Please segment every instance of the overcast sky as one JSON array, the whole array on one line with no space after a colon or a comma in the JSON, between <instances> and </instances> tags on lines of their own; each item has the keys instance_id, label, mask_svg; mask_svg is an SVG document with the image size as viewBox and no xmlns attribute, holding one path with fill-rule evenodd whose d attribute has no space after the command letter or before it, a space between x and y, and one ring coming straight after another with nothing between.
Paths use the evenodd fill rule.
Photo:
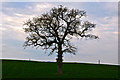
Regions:
<instances>
[{"instance_id":1,"label":"overcast sky","mask_svg":"<svg viewBox=\"0 0 120 80\"><path fill-rule=\"evenodd\" d=\"M56 54L54 54L50 56L48 56L49 50L45 55L45 51L39 48L37 49L30 47L24 49L23 46L25 39L26 34L24 32L23 27L23 23L30 18L37 16L49 11L52 7L57 7L58 5L62 5L67 7L71 9L72 8L81 9L79 10L84 10L88 13L87 14L86 20L87 20L96 24L96 28L93 31L93 33L99 36L101 38L98 40L90 40L73 38L71 41L72 44L77 47L77 50L76 55L68 54L64 54L64 61L83 62L88 62L97 63L100 59L102 63L107 64L118 64L118 3L116 2L85 2L75 2L59 3L61 2L53 3L31 2L6 2L7 3L2 3L2 24L0 24L0 31L2 31L2 58L18 59L29 59L34 60L51 61L55 61L56 57Z\"/></svg>"}]
</instances>

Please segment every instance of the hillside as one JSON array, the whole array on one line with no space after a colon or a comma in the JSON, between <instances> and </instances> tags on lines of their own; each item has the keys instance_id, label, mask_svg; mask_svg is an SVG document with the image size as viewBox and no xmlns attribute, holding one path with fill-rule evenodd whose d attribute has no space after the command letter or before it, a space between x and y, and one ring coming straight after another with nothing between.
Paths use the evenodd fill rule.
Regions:
<instances>
[{"instance_id":1,"label":"hillside","mask_svg":"<svg viewBox=\"0 0 120 80\"><path fill-rule=\"evenodd\" d=\"M98 64L94 64L78 63L64 63L63 66L63 75L61 76L57 75L57 64L54 62L43 62L31 61L15 60L2 60L2 73L3 79L10 78L33 78L31 79L36 78L82 78L86 79L90 78L89 79L93 78L95 79L99 78L104 79L102 78L110 79L114 79L118 78L118 68L120 68L120 66L106 65Z\"/></svg>"}]
</instances>

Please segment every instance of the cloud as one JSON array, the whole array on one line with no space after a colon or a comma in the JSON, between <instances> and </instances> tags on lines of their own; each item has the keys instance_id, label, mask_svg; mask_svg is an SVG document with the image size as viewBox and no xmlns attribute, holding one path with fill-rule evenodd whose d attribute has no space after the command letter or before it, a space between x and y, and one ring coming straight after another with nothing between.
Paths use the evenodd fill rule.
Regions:
<instances>
[{"instance_id":1,"label":"cloud","mask_svg":"<svg viewBox=\"0 0 120 80\"><path fill-rule=\"evenodd\" d=\"M1 30L2 30L3 34L3 38L12 39L13 38L17 40L23 40L24 35L23 28L22 24L24 23L22 23L24 19L22 17L21 19L15 16L16 17L10 16L3 14L2 16L3 22ZM19 21L19 19L20 19L20 20ZM17 37L14 37L15 36Z\"/></svg>"},{"instance_id":2,"label":"cloud","mask_svg":"<svg viewBox=\"0 0 120 80\"><path fill-rule=\"evenodd\" d=\"M112 34L111 36L115 36L115 35L113 35L114 33L118 31L118 17L117 16L113 16L113 17L105 17L98 22L97 22L98 26L97 26L98 28L97 28L97 32L99 32L99 33L102 32L102 34L100 35L105 36L105 34L108 35ZM117 35L116 36L117 36Z\"/></svg>"},{"instance_id":3,"label":"cloud","mask_svg":"<svg viewBox=\"0 0 120 80\"><path fill-rule=\"evenodd\" d=\"M99 18L94 16L93 17L87 17L88 20L91 22L91 21L96 24L96 28L95 29L93 29L92 33L96 34L97 35L102 37L104 37L108 35L115 36L117 37L117 34L116 35L113 35L114 34L118 32L118 16L116 15L116 16L108 16L107 14L106 16L103 17L100 17ZM111 34L112 34L112 35Z\"/></svg>"},{"instance_id":4,"label":"cloud","mask_svg":"<svg viewBox=\"0 0 120 80\"><path fill-rule=\"evenodd\" d=\"M24 40L25 36L23 29L23 25L25 21L29 19L38 15L38 13L43 13L41 12L45 10L46 11L45 9L48 9L52 7L52 5L47 3L41 4L35 3L30 6L28 6L24 9L18 8L19 9L13 8L3 7L2 18L2 25L3 23L2 27L4 28L0 28L1 31L5 31L3 32L4 38L10 39L14 38L12 39L20 40ZM5 13L4 10L8 12L9 13ZM29 13L26 13L27 10ZM34 14L31 14L32 11ZM7 37L5 36L8 35ZM14 37L15 36L17 37Z\"/></svg>"},{"instance_id":5,"label":"cloud","mask_svg":"<svg viewBox=\"0 0 120 80\"><path fill-rule=\"evenodd\" d=\"M53 5L48 3L44 3L40 4L37 3L33 5L35 5L33 8L34 11L37 12L43 11L43 12L47 10L45 9L50 9L55 6L53 6Z\"/></svg>"}]
</instances>

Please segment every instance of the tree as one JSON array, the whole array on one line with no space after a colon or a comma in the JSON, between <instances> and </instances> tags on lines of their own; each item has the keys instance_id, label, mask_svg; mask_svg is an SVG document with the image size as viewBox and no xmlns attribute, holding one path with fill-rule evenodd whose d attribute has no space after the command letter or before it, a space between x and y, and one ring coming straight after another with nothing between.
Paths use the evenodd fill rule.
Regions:
<instances>
[{"instance_id":1,"label":"tree","mask_svg":"<svg viewBox=\"0 0 120 80\"><path fill-rule=\"evenodd\" d=\"M51 51L49 55L54 54L52 53L57 53L58 55L56 61L57 59L57 64L58 70L57 70L59 75L62 74L62 58L63 53L70 53L75 54L76 49L75 47L71 45L70 40L72 37L73 36L81 38L91 38L96 39L99 37L88 33L90 31L94 28L95 28L95 24L92 23L87 21L82 21L81 18L86 16L86 12L84 10L82 11L78 9L68 9L68 8L61 5L60 5L56 8L57 7L52 8L49 12L41 15L42 16L35 17L31 19L30 19L23 24L27 26L24 29L24 30L28 35L24 44L25 48L27 46L32 46L37 47L41 46L44 49L50 49Z\"/></svg>"}]
</instances>

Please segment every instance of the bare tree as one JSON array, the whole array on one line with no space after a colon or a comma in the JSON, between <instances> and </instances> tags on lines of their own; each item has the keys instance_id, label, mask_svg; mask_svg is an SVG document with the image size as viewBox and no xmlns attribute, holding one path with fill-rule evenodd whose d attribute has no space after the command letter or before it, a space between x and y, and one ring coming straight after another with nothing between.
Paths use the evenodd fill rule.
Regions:
<instances>
[{"instance_id":1,"label":"bare tree","mask_svg":"<svg viewBox=\"0 0 120 80\"><path fill-rule=\"evenodd\" d=\"M37 47L41 46L44 49L50 49L51 51L49 55L54 54L52 53L57 53L58 55L56 60L57 60L58 73L59 75L62 74L62 58L63 53L70 53L75 54L76 48L70 44L70 38L71 40L73 35L74 36L81 38L91 38L96 39L99 37L88 33L90 31L94 28L95 28L95 24L92 23L87 21L82 21L81 18L86 16L86 12L82 10L82 11L78 9L68 9L68 8L61 5L60 5L56 8L57 7L52 8L49 12L41 15L42 16L35 17L32 19L30 19L23 24L26 26L24 29L27 34L26 40L24 44L25 48L27 46L32 46Z\"/></svg>"}]
</instances>

